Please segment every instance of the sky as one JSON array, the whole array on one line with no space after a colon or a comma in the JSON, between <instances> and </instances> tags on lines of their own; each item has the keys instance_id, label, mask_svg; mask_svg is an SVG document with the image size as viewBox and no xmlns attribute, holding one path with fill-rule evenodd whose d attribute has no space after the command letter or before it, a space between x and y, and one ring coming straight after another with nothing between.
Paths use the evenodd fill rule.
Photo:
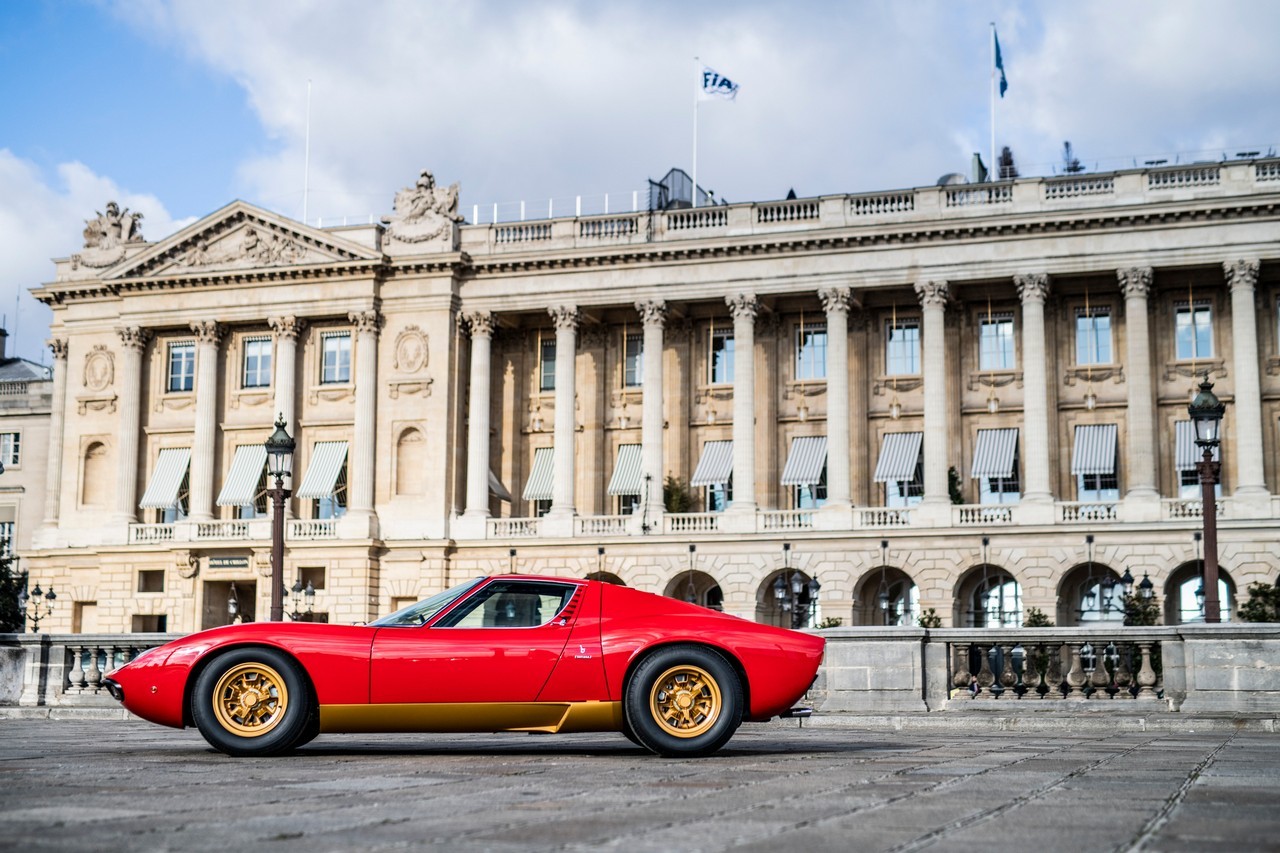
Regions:
<instances>
[{"instance_id":1,"label":"sky","mask_svg":"<svg viewBox=\"0 0 1280 853\"><path fill-rule=\"evenodd\" d=\"M461 213L515 218L524 200L528 217L571 214L578 195L587 211L630 208L633 194L674 166L693 171L695 57L741 86L736 101L707 101L697 107L698 183L731 202L927 186L948 172L969 173L972 154L990 149L991 23L997 28L1009 89L995 109L997 146L1010 146L1022 176L1059 172L1067 139L1087 170L1130 168L1150 160L1217 160L1244 151L1279 151L1280 3L1269 0L1075 0L1071 2L996 0L692 3L673 0L521 0L8 0L0 4L0 307L10 334L10 353L46 363L49 314L27 291L54 276L52 260L80 250L84 223L111 200L144 214L143 235L156 241L238 198L301 220L315 225L387 216L396 191L430 168L440 184L460 183Z\"/></svg>"}]
</instances>

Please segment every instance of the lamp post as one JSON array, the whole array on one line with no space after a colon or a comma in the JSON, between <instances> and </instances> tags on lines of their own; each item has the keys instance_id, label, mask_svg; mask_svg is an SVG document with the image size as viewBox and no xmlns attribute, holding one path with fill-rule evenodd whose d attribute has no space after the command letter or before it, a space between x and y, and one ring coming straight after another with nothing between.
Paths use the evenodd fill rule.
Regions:
<instances>
[{"instance_id":1,"label":"lamp post","mask_svg":"<svg viewBox=\"0 0 1280 853\"><path fill-rule=\"evenodd\" d=\"M315 589L311 580L307 580L305 587L300 576L291 588L292 600L292 611L288 614L293 621L312 621L314 615Z\"/></svg>"},{"instance_id":2,"label":"lamp post","mask_svg":"<svg viewBox=\"0 0 1280 853\"><path fill-rule=\"evenodd\" d=\"M1221 466L1213 457L1220 443L1219 429L1226 406L1213 394L1207 373L1199 388L1199 392L1188 406L1188 411L1194 425L1196 436L1195 442L1202 450L1202 459L1197 465L1202 492L1202 511L1205 550L1203 566L1204 610L1206 623L1217 623L1221 621L1218 591L1218 568L1216 534L1216 506L1215 487Z\"/></svg>"},{"instance_id":3,"label":"lamp post","mask_svg":"<svg viewBox=\"0 0 1280 853\"><path fill-rule=\"evenodd\" d=\"M284 537L284 515L285 501L291 491L284 488L284 478L291 474L293 455L296 443L286 430L286 423L281 413L275 423L275 430L265 443L268 459L268 475L274 478L274 486L271 490L273 505L271 598L269 621L283 621L284 584L283 579Z\"/></svg>"},{"instance_id":4,"label":"lamp post","mask_svg":"<svg viewBox=\"0 0 1280 853\"><path fill-rule=\"evenodd\" d=\"M31 591L29 597L25 587L18 592L18 605L21 616L26 620L30 620L32 633L39 633L39 622L51 615L55 607L54 603L57 597L52 587L45 591L37 584Z\"/></svg>"}]
</instances>

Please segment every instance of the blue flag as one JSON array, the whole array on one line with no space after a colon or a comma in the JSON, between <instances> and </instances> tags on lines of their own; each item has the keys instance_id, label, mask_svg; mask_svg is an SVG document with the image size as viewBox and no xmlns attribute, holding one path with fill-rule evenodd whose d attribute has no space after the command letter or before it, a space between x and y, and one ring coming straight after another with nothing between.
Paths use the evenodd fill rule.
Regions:
<instances>
[{"instance_id":1,"label":"blue flag","mask_svg":"<svg viewBox=\"0 0 1280 853\"><path fill-rule=\"evenodd\" d=\"M995 70L999 72L999 93L1002 99L1008 87L1000 48L998 38L993 27L993 33L995 61Z\"/></svg>"}]
</instances>

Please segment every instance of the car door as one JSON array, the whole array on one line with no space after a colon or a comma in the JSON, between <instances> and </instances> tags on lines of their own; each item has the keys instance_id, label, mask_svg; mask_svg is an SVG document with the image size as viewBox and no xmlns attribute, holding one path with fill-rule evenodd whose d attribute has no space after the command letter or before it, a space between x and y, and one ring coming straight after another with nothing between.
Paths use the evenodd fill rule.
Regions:
<instances>
[{"instance_id":1,"label":"car door","mask_svg":"<svg viewBox=\"0 0 1280 853\"><path fill-rule=\"evenodd\" d=\"M371 703L413 703L533 702L560 659L572 629L574 607L569 604L582 586L569 582L505 579L487 582L436 621L424 627L382 627L375 636L371 652Z\"/></svg>"}]
</instances>

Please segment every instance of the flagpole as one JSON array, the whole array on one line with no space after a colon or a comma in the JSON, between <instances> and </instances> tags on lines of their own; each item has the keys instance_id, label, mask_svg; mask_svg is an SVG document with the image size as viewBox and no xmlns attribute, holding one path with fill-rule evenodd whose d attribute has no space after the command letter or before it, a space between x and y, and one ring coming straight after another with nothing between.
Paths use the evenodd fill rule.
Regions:
<instances>
[{"instance_id":1,"label":"flagpole","mask_svg":"<svg viewBox=\"0 0 1280 853\"><path fill-rule=\"evenodd\" d=\"M306 113L304 159L304 177L302 222L305 226L307 221L308 209L309 179L309 151L311 100L312 81L308 78Z\"/></svg>"},{"instance_id":2,"label":"flagpole","mask_svg":"<svg viewBox=\"0 0 1280 853\"><path fill-rule=\"evenodd\" d=\"M695 85L693 140L692 175L693 186L691 191L692 207L697 208L697 163L698 147L697 142L699 97L698 84ZM699 58L695 56L695 81L701 73Z\"/></svg>"},{"instance_id":3,"label":"flagpole","mask_svg":"<svg viewBox=\"0 0 1280 853\"><path fill-rule=\"evenodd\" d=\"M995 95L996 83L996 35L995 24L991 21L991 47L990 70L991 74L990 89L990 146L989 179L994 180L999 179L999 170L996 162L995 147L995 107L996 99Z\"/></svg>"}]
</instances>

